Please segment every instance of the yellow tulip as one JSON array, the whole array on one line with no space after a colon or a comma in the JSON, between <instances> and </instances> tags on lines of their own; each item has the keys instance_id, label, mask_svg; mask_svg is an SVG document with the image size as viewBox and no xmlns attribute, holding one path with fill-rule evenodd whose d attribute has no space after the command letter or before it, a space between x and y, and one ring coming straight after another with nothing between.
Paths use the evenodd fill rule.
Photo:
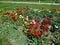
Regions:
<instances>
[{"instance_id":1,"label":"yellow tulip","mask_svg":"<svg viewBox=\"0 0 60 45\"><path fill-rule=\"evenodd\" d=\"M27 24L29 22L25 21L24 20L24 24Z\"/></svg>"}]
</instances>

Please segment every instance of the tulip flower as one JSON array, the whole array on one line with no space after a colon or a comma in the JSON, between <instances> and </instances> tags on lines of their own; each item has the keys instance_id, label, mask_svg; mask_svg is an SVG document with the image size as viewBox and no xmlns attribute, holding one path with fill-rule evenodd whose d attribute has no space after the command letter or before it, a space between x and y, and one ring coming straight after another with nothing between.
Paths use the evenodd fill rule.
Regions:
<instances>
[{"instance_id":1,"label":"tulip flower","mask_svg":"<svg viewBox=\"0 0 60 45\"><path fill-rule=\"evenodd\" d=\"M57 8L52 8L51 10L53 11L57 11Z\"/></svg>"},{"instance_id":2,"label":"tulip flower","mask_svg":"<svg viewBox=\"0 0 60 45\"><path fill-rule=\"evenodd\" d=\"M19 12L22 13L24 9L25 8L21 8L20 10L19 8Z\"/></svg>"},{"instance_id":3,"label":"tulip flower","mask_svg":"<svg viewBox=\"0 0 60 45\"><path fill-rule=\"evenodd\" d=\"M24 9L25 8L19 8L21 9L16 9L16 12L19 13L19 12L22 13Z\"/></svg>"},{"instance_id":4,"label":"tulip flower","mask_svg":"<svg viewBox=\"0 0 60 45\"><path fill-rule=\"evenodd\" d=\"M9 14L11 12L5 11L4 14L5 15Z\"/></svg>"},{"instance_id":5,"label":"tulip flower","mask_svg":"<svg viewBox=\"0 0 60 45\"><path fill-rule=\"evenodd\" d=\"M34 25L35 27L39 27L40 25L37 21Z\"/></svg>"},{"instance_id":6,"label":"tulip flower","mask_svg":"<svg viewBox=\"0 0 60 45\"><path fill-rule=\"evenodd\" d=\"M13 16L12 18L15 22L16 20L16 16Z\"/></svg>"},{"instance_id":7,"label":"tulip flower","mask_svg":"<svg viewBox=\"0 0 60 45\"><path fill-rule=\"evenodd\" d=\"M32 24L34 25L36 23L35 20L32 20L31 23Z\"/></svg>"},{"instance_id":8,"label":"tulip flower","mask_svg":"<svg viewBox=\"0 0 60 45\"><path fill-rule=\"evenodd\" d=\"M14 13L10 12L9 14L12 18L14 15Z\"/></svg>"},{"instance_id":9,"label":"tulip flower","mask_svg":"<svg viewBox=\"0 0 60 45\"><path fill-rule=\"evenodd\" d=\"M42 25L42 28L45 33L48 28L48 26L44 25Z\"/></svg>"},{"instance_id":10,"label":"tulip flower","mask_svg":"<svg viewBox=\"0 0 60 45\"><path fill-rule=\"evenodd\" d=\"M29 22L25 21L24 20L24 24L27 24Z\"/></svg>"},{"instance_id":11,"label":"tulip flower","mask_svg":"<svg viewBox=\"0 0 60 45\"><path fill-rule=\"evenodd\" d=\"M51 22L51 18L46 18L48 19L44 18L43 21L43 22L47 24Z\"/></svg>"},{"instance_id":12,"label":"tulip flower","mask_svg":"<svg viewBox=\"0 0 60 45\"><path fill-rule=\"evenodd\" d=\"M31 25L27 27L29 28L27 29L32 29L32 25Z\"/></svg>"},{"instance_id":13,"label":"tulip flower","mask_svg":"<svg viewBox=\"0 0 60 45\"><path fill-rule=\"evenodd\" d=\"M21 15L19 15L20 20L22 18L24 17Z\"/></svg>"},{"instance_id":14,"label":"tulip flower","mask_svg":"<svg viewBox=\"0 0 60 45\"><path fill-rule=\"evenodd\" d=\"M48 23L52 22L51 21L51 18L48 18Z\"/></svg>"},{"instance_id":15,"label":"tulip flower","mask_svg":"<svg viewBox=\"0 0 60 45\"><path fill-rule=\"evenodd\" d=\"M42 34L43 33L38 30L34 30L34 34L37 36L41 36Z\"/></svg>"}]
</instances>

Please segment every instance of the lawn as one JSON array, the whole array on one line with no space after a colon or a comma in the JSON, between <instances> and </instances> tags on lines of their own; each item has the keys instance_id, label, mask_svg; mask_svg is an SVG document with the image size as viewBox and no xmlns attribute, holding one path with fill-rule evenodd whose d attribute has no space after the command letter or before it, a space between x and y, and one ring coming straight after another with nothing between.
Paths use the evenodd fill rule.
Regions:
<instances>
[{"instance_id":1,"label":"lawn","mask_svg":"<svg viewBox=\"0 0 60 45\"><path fill-rule=\"evenodd\" d=\"M60 10L60 6L58 5L45 5L41 4L43 5L35 4L18 4L12 3L14 4L6 3L0 3L0 9L7 10L14 10L14 9L23 7L28 6L31 8L36 9L42 9L43 8L50 9L54 7L56 7L59 12Z\"/></svg>"},{"instance_id":2,"label":"lawn","mask_svg":"<svg viewBox=\"0 0 60 45\"><path fill-rule=\"evenodd\" d=\"M5 37L0 34L0 45L11 45L11 44L6 37Z\"/></svg>"},{"instance_id":3,"label":"lawn","mask_svg":"<svg viewBox=\"0 0 60 45\"><path fill-rule=\"evenodd\" d=\"M23 1L27 2L25 1L30 2L39 2L39 0L0 0L1 1L22 1L25 2ZM54 0L40 0L40 2L46 2L51 3L56 1ZM60 2L60 0L57 1Z\"/></svg>"}]
</instances>

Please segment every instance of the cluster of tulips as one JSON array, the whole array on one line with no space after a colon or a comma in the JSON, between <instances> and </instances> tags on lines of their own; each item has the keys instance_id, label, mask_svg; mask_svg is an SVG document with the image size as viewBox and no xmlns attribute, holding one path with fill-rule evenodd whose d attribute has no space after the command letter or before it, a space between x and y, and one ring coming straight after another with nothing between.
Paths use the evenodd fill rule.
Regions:
<instances>
[{"instance_id":1,"label":"cluster of tulips","mask_svg":"<svg viewBox=\"0 0 60 45\"><path fill-rule=\"evenodd\" d=\"M42 31L39 30L41 29L37 29L41 27L44 32L46 32L49 28L47 25L41 24L38 22L34 20L33 20L28 24L31 24L27 26L28 31L29 29L29 34L37 36L41 36L42 35ZM49 24L51 22L51 18L46 18L48 19L44 18L43 21L45 24ZM35 29L34 30L34 28L35 28Z\"/></svg>"},{"instance_id":2,"label":"cluster of tulips","mask_svg":"<svg viewBox=\"0 0 60 45\"><path fill-rule=\"evenodd\" d=\"M24 24L26 24L29 23L29 25L27 26L28 31L27 32L29 31L29 34L31 34L31 35L41 36L42 35L42 31L40 31L40 29L38 29L39 27L45 32L49 29L49 26L46 25L48 24L51 23L51 18L50 17L47 17L47 18L43 18L43 21L42 22L46 24L42 24L36 20L38 20L36 16L34 16L35 19L29 20L30 17L28 14L22 15L23 12L24 12L24 10L26 9L26 10L31 10L28 7L27 8L25 7L25 8L16 9L16 11L15 12L9 12L9 11L6 11L4 12L4 15L8 15L9 16L12 17L13 21L17 21L17 18L23 18L24 21L22 22L22 24L24 26ZM42 8L42 10L40 11L45 12L46 10L45 8ZM56 8L52 8L52 11L56 11L57 9ZM20 15L17 14L20 13ZM19 16L17 17L17 16ZM24 24L23 23L24 22ZM16 16L17 15L17 16ZM35 28L35 29L34 29Z\"/></svg>"},{"instance_id":3,"label":"cluster of tulips","mask_svg":"<svg viewBox=\"0 0 60 45\"><path fill-rule=\"evenodd\" d=\"M5 10L4 15L10 15L8 16L12 17L12 18L15 22L17 18L16 17L14 14L14 13L7 11L6 12Z\"/></svg>"}]
</instances>

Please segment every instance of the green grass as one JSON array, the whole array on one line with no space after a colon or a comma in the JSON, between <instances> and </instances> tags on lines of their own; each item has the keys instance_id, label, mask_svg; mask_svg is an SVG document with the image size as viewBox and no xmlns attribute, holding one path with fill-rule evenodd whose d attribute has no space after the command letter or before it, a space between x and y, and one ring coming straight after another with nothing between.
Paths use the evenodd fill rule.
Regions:
<instances>
[{"instance_id":1,"label":"green grass","mask_svg":"<svg viewBox=\"0 0 60 45\"><path fill-rule=\"evenodd\" d=\"M11 45L9 41L8 41L6 37L3 37L0 33L0 45Z\"/></svg>"},{"instance_id":2,"label":"green grass","mask_svg":"<svg viewBox=\"0 0 60 45\"><path fill-rule=\"evenodd\" d=\"M33 2L34 1L35 2L40 0L0 0L1 1L29 1L27 2L32 1Z\"/></svg>"},{"instance_id":3,"label":"green grass","mask_svg":"<svg viewBox=\"0 0 60 45\"><path fill-rule=\"evenodd\" d=\"M23 1L27 2L25 1L30 2L28 1L33 2L39 2L39 0L1 0L0 1ZM40 0L42 2L55 2L55 0ZM57 1L60 2L60 0Z\"/></svg>"},{"instance_id":4,"label":"green grass","mask_svg":"<svg viewBox=\"0 0 60 45\"><path fill-rule=\"evenodd\" d=\"M30 2L39 2L39 0L0 0L1 1L18 1L27 2L25 1ZM40 0L40 2L52 3L56 1L54 0ZM60 3L60 0L57 1Z\"/></svg>"},{"instance_id":5,"label":"green grass","mask_svg":"<svg viewBox=\"0 0 60 45\"><path fill-rule=\"evenodd\" d=\"M0 9L7 10L14 10L14 9L23 7L28 6L31 8L35 9L39 9L43 8L50 9L54 7L58 8L56 9L60 11L60 6L58 5L45 5L33 4L18 4L12 3L14 4L10 3L0 3Z\"/></svg>"}]
</instances>

